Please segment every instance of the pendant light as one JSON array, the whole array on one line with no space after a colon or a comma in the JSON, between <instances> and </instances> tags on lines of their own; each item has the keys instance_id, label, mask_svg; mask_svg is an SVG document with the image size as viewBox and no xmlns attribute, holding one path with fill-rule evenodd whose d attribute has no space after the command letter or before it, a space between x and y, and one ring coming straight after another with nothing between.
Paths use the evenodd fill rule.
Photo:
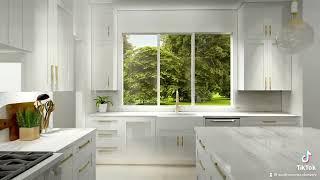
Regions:
<instances>
[{"instance_id":1,"label":"pendant light","mask_svg":"<svg viewBox=\"0 0 320 180\"><path fill-rule=\"evenodd\" d=\"M298 0L293 0L291 4L291 18L289 22L282 30L276 38L276 42L279 49L280 49L284 52L290 54L295 54L300 52L312 45L312 44L314 40L314 34L313 29L310 25L303 21L303 20L299 13L298 6L299 3Z\"/></svg>"}]
</instances>

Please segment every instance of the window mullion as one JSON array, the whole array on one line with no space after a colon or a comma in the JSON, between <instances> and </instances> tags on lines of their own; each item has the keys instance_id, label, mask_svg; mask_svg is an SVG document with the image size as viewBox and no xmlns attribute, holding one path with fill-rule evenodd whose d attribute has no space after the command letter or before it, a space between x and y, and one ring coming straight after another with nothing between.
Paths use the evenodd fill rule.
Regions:
<instances>
[{"instance_id":1,"label":"window mullion","mask_svg":"<svg viewBox=\"0 0 320 180\"><path fill-rule=\"evenodd\" d=\"M157 37L157 105L160 106L160 34L158 34Z\"/></svg>"},{"instance_id":2,"label":"window mullion","mask_svg":"<svg viewBox=\"0 0 320 180\"><path fill-rule=\"evenodd\" d=\"M195 33L192 33L191 40L191 105L195 105Z\"/></svg>"}]
</instances>

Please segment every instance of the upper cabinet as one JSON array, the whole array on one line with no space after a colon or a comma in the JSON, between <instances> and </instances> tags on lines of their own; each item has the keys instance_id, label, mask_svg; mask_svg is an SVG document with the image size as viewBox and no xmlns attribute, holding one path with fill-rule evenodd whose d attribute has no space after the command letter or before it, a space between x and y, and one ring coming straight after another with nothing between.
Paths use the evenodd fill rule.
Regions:
<instances>
[{"instance_id":1,"label":"upper cabinet","mask_svg":"<svg viewBox=\"0 0 320 180\"><path fill-rule=\"evenodd\" d=\"M0 50L15 50L28 51L32 51L33 35L32 37L34 13L33 8L33 1L25 0L0 0Z\"/></svg>"},{"instance_id":2,"label":"upper cabinet","mask_svg":"<svg viewBox=\"0 0 320 180\"><path fill-rule=\"evenodd\" d=\"M277 46L276 37L287 22L290 16L289 9L289 4L285 3L246 3L239 9L238 18L238 90L267 91L287 91L291 90L291 56L280 51Z\"/></svg>"},{"instance_id":3,"label":"upper cabinet","mask_svg":"<svg viewBox=\"0 0 320 180\"><path fill-rule=\"evenodd\" d=\"M91 40L92 38L92 90L98 91L105 90L117 90L117 65L116 60L114 52L115 43L114 38L114 19L113 10L111 4L105 3L98 3L96 4L92 4L91 15L92 27L91 32L92 30Z\"/></svg>"},{"instance_id":4,"label":"upper cabinet","mask_svg":"<svg viewBox=\"0 0 320 180\"><path fill-rule=\"evenodd\" d=\"M34 3L33 10L35 14L33 21L34 21L34 29L32 32L34 42L33 43L33 49L32 53L27 54L23 63L23 85L22 91L73 91L74 87L74 50L73 27L73 16L69 10L65 8L55 0L50 0L46 1L42 0L23 0Z\"/></svg>"}]
</instances>

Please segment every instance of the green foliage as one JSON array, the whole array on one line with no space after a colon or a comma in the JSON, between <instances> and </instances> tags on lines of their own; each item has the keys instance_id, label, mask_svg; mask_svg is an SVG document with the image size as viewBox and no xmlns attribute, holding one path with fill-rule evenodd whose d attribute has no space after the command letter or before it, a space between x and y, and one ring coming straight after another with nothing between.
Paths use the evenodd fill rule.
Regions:
<instances>
[{"instance_id":1,"label":"green foliage","mask_svg":"<svg viewBox=\"0 0 320 180\"><path fill-rule=\"evenodd\" d=\"M29 128L38 127L40 126L41 116L40 112L37 110L29 109L25 109L27 110L20 111L16 113L17 119L17 120L19 127L24 128Z\"/></svg>"},{"instance_id":2,"label":"green foliage","mask_svg":"<svg viewBox=\"0 0 320 180\"><path fill-rule=\"evenodd\" d=\"M224 104L230 104L230 35L216 34L196 34L196 47L195 51L196 59L195 74L196 104L209 104L220 105L214 95L219 94L224 100ZM180 102L191 103L191 34L167 34L161 35L160 60L160 88L161 104L171 104L172 101L175 101L175 91L179 89ZM157 48L153 47L134 48L128 41L126 34L124 37L124 94L124 104L128 105L133 104L156 105L157 101Z\"/></svg>"},{"instance_id":3,"label":"green foliage","mask_svg":"<svg viewBox=\"0 0 320 180\"><path fill-rule=\"evenodd\" d=\"M98 108L99 104L107 104L108 103L112 105L112 101L111 101L109 96L97 96L94 100L96 101L96 105Z\"/></svg>"}]
</instances>

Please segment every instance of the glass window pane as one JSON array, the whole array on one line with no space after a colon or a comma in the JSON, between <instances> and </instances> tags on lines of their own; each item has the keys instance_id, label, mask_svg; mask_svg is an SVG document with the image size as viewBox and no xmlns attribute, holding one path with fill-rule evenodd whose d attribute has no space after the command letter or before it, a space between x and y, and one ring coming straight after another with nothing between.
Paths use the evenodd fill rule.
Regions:
<instances>
[{"instance_id":1,"label":"glass window pane","mask_svg":"<svg viewBox=\"0 0 320 180\"><path fill-rule=\"evenodd\" d=\"M195 53L196 58L195 59L195 94L196 92L195 100L196 105L230 105L230 42L231 36L224 34L196 34L195 38L195 42L196 46Z\"/></svg>"},{"instance_id":2,"label":"glass window pane","mask_svg":"<svg viewBox=\"0 0 320 180\"><path fill-rule=\"evenodd\" d=\"M176 90L180 91L179 92L180 105L189 105L191 102L191 39L191 34L161 34L160 65L160 72L161 76L160 87L160 105L174 105L176 98Z\"/></svg>"},{"instance_id":3,"label":"glass window pane","mask_svg":"<svg viewBox=\"0 0 320 180\"><path fill-rule=\"evenodd\" d=\"M123 35L123 56L124 60L123 67L123 82L124 88L123 101L124 105L157 105L157 35L127 35Z\"/></svg>"}]
</instances>

